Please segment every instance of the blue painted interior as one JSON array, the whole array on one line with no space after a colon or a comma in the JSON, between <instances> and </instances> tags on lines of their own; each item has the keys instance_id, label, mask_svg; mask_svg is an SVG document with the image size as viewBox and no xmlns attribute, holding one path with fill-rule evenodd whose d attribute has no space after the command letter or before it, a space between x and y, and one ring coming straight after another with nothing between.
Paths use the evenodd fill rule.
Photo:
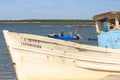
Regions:
<instances>
[{"instance_id":1,"label":"blue painted interior","mask_svg":"<svg viewBox=\"0 0 120 80\"><path fill-rule=\"evenodd\" d=\"M109 29L108 28L107 19L105 17L103 24L104 22L104 26L103 31L107 32Z\"/></svg>"}]
</instances>

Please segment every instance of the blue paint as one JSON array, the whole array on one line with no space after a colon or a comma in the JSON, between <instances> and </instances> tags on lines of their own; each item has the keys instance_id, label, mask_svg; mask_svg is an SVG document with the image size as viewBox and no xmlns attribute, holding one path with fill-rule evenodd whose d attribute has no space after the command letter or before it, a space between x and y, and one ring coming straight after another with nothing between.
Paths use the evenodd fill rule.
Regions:
<instances>
[{"instance_id":1,"label":"blue paint","mask_svg":"<svg viewBox=\"0 0 120 80\"><path fill-rule=\"evenodd\" d=\"M107 32L108 30L108 26L106 25L103 29L103 31Z\"/></svg>"},{"instance_id":2,"label":"blue paint","mask_svg":"<svg viewBox=\"0 0 120 80\"><path fill-rule=\"evenodd\" d=\"M49 37L57 39L66 40L77 40L77 37L75 36L67 36L55 35L56 36L51 37L53 36L47 36Z\"/></svg>"},{"instance_id":3,"label":"blue paint","mask_svg":"<svg viewBox=\"0 0 120 80\"><path fill-rule=\"evenodd\" d=\"M120 30L111 30L107 32L101 32L98 36L98 45L101 47L105 47L109 48L120 49Z\"/></svg>"},{"instance_id":4,"label":"blue paint","mask_svg":"<svg viewBox=\"0 0 120 80\"><path fill-rule=\"evenodd\" d=\"M104 26L103 31L107 32L109 29L108 28L107 19L105 17L104 22Z\"/></svg>"}]
</instances>

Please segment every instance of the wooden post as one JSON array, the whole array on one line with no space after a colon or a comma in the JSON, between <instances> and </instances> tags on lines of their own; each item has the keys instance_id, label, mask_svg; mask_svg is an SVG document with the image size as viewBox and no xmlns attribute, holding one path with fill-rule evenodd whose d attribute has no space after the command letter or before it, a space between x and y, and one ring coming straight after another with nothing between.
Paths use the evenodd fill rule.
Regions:
<instances>
[{"instance_id":1,"label":"wooden post","mask_svg":"<svg viewBox=\"0 0 120 80\"><path fill-rule=\"evenodd\" d=\"M119 27L119 22L118 17L115 17L115 23L117 30Z\"/></svg>"},{"instance_id":2,"label":"wooden post","mask_svg":"<svg viewBox=\"0 0 120 80\"><path fill-rule=\"evenodd\" d=\"M96 21L95 26L96 24L96 29L97 33L100 33L99 27L100 25L99 21Z\"/></svg>"}]
</instances>

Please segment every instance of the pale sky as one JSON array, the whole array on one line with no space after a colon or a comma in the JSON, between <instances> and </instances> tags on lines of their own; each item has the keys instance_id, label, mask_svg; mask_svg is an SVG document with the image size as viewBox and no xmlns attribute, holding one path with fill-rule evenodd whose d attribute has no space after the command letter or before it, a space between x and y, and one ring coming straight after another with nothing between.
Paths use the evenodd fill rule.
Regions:
<instances>
[{"instance_id":1,"label":"pale sky","mask_svg":"<svg viewBox=\"0 0 120 80\"><path fill-rule=\"evenodd\" d=\"M120 0L0 0L0 20L12 20L29 19L92 19L93 16L97 14L106 12L115 11L120 11Z\"/></svg>"}]
</instances>

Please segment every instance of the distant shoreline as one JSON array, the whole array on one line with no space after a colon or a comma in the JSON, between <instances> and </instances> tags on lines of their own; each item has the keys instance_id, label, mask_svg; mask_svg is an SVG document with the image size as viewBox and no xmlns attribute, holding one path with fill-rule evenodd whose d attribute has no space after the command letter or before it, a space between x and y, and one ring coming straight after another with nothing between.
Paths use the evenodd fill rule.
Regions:
<instances>
[{"instance_id":1,"label":"distant shoreline","mask_svg":"<svg viewBox=\"0 0 120 80\"><path fill-rule=\"evenodd\" d=\"M0 24L10 24L14 23L15 24L20 23L21 24L34 23L47 24L70 24L77 25L75 27L82 27L78 25L84 24L86 25L81 26L84 27L94 27L92 26L84 26L87 25L94 25L95 23L95 21L93 20L0 20Z\"/></svg>"},{"instance_id":2,"label":"distant shoreline","mask_svg":"<svg viewBox=\"0 0 120 80\"><path fill-rule=\"evenodd\" d=\"M82 23L87 24L94 24L94 22L14 22L16 21L12 22L4 22L0 21L0 23L55 23L68 24L84 24Z\"/></svg>"},{"instance_id":3,"label":"distant shoreline","mask_svg":"<svg viewBox=\"0 0 120 80\"><path fill-rule=\"evenodd\" d=\"M92 20L71 20L57 19L42 19L38 20L32 19L30 20L0 20L0 23L84 23L82 22L87 23L92 23L96 21Z\"/></svg>"}]
</instances>

